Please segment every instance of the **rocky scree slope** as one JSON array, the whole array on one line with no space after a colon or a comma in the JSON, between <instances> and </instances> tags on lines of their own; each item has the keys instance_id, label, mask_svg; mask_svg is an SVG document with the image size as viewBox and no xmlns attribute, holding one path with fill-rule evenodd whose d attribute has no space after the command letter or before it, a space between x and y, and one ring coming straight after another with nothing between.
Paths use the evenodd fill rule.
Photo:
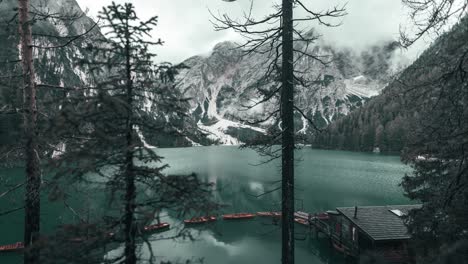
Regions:
<instances>
[{"instance_id":1,"label":"rocky scree slope","mask_svg":"<svg viewBox=\"0 0 468 264\"><path fill-rule=\"evenodd\" d=\"M262 54L255 54L244 57L242 50L237 49L237 44L230 42L223 42L216 45L209 55L192 57L182 62L189 68L182 71L178 78L178 87L185 96L191 98L191 113L199 128L206 132L209 138L221 144L234 145L240 144L245 140L265 132L271 122L265 122L258 126L250 126L242 120L260 119L275 109L276 101L261 104L251 109L246 109L245 105L251 105L259 100L256 85L262 78L271 59ZM308 80L314 80L314 84L310 87L296 86L296 103L310 119L314 120L316 125L323 128L338 118L346 115L354 109L360 107L370 98L379 94L391 78L394 66L393 61L397 47L397 43L391 41L372 46L363 52L357 52L347 49L338 49L323 40L307 51L315 54L328 56L329 64L325 65L308 57L303 58L297 62L294 69L305 72L302 77ZM307 135L315 133L307 120L298 114L296 118L297 132Z\"/></svg>"}]
</instances>

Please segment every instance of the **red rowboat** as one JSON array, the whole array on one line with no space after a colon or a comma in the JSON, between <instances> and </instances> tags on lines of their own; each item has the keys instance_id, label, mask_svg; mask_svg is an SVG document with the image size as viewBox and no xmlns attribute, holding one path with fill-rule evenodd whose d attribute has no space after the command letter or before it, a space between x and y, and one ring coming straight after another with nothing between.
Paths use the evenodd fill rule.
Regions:
<instances>
[{"instance_id":1,"label":"red rowboat","mask_svg":"<svg viewBox=\"0 0 468 264\"><path fill-rule=\"evenodd\" d=\"M297 223L304 225L309 226L309 221L301 218L296 218L298 217L294 218L294 221Z\"/></svg>"},{"instance_id":2,"label":"red rowboat","mask_svg":"<svg viewBox=\"0 0 468 264\"><path fill-rule=\"evenodd\" d=\"M332 242L334 248L339 252L344 254L352 256L351 250L349 248L342 244L339 244L335 241Z\"/></svg>"},{"instance_id":3,"label":"red rowboat","mask_svg":"<svg viewBox=\"0 0 468 264\"><path fill-rule=\"evenodd\" d=\"M170 224L165 222L162 222L158 224L147 225L149 226L144 226L143 231L146 232L150 232L161 231L169 228L170 226Z\"/></svg>"},{"instance_id":4,"label":"red rowboat","mask_svg":"<svg viewBox=\"0 0 468 264\"><path fill-rule=\"evenodd\" d=\"M233 214L227 214L223 215L223 219L227 220L242 219L250 219L255 217L255 214L249 213L237 213Z\"/></svg>"},{"instance_id":5,"label":"red rowboat","mask_svg":"<svg viewBox=\"0 0 468 264\"><path fill-rule=\"evenodd\" d=\"M143 232L149 233L152 232L163 231L169 229L170 225L171 224L164 222L159 223L161 224L156 224L145 226L143 228ZM76 237L68 239L68 241L77 243L81 243L89 240L96 239L96 237ZM106 234L107 238L111 238L115 236L115 233L113 232L109 232L107 233Z\"/></svg>"},{"instance_id":6,"label":"red rowboat","mask_svg":"<svg viewBox=\"0 0 468 264\"><path fill-rule=\"evenodd\" d=\"M345 251L345 249L344 245L339 245L334 242L333 243L333 247L338 251L342 253L346 252Z\"/></svg>"},{"instance_id":7,"label":"red rowboat","mask_svg":"<svg viewBox=\"0 0 468 264\"><path fill-rule=\"evenodd\" d=\"M184 223L187 224L200 224L209 222L216 221L216 217L214 216L203 216L201 217L192 217L194 218L184 220Z\"/></svg>"},{"instance_id":8,"label":"red rowboat","mask_svg":"<svg viewBox=\"0 0 468 264\"><path fill-rule=\"evenodd\" d=\"M21 242L16 242L15 244L3 245L0 246L0 252L9 252L18 251L24 249L24 244Z\"/></svg>"},{"instance_id":9,"label":"red rowboat","mask_svg":"<svg viewBox=\"0 0 468 264\"><path fill-rule=\"evenodd\" d=\"M72 238L68 239L68 241L78 243L80 243L88 240L88 238L84 237L74 237L76 238Z\"/></svg>"},{"instance_id":10,"label":"red rowboat","mask_svg":"<svg viewBox=\"0 0 468 264\"><path fill-rule=\"evenodd\" d=\"M97 239L95 235L94 237L76 237L68 239L68 241L73 242L79 243L92 239ZM106 238L111 238L115 236L115 233L113 232L109 232L104 235L108 237Z\"/></svg>"},{"instance_id":11,"label":"red rowboat","mask_svg":"<svg viewBox=\"0 0 468 264\"><path fill-rule=\"evenodd\" d=\"M281 217L281 212L257 212L256 215L258 216L265 217L269 216L267 217Z\"/></svg>"},{"instance_id":12,"label":"red rowboat","mask_svg":"<svg viewBox=\"0 0 468 264\"><path fill-rule=\"evenodd\" d=\"M329 218L329 217L328 213L325 212L319 213L314 216L318 218L316 219L323 220L328 220Z\"/></svg>"}]
</instances>

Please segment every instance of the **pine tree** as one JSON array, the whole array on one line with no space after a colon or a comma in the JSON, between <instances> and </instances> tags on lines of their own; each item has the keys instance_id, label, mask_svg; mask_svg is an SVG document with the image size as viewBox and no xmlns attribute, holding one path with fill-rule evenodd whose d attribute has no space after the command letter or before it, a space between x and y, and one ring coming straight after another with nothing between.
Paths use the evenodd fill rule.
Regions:
<instances>
[{"instance_id":1,"label":"pine tree","mask_svg":"<svg viewBox=\"0 0 468 264\"><path fill-rule=\"evenodd\" d=\"M24 238L24 242L26 249L23 263L39 263L39 248L34 245L39 240L40 224L40 196L41 176L37 132L37 116L36 87L35 72L33 64L33 52L31 23L29 13L29 0L18 0L18 8L19 28L21 56L23 75L23 84L24 112L23 117L24 121L25 141L26 175L25 207Z\"/></svg>"},{"instance_id":2,"label":"pine tree","mask_svg":"<svg viewBox=\"0 0 468 264\"><path fill-rule=\"evenodd\" d=\"M66 150L49 164L51 169L55 174L53 197L66 197L61 181L70 181L74 184L85 183L84 188L103 190L104 199L108 202L108 208L100 212L95 212L91 219L83 224L98 226L91 239L82 244L81 253L94 244L96 250L111 242L123 243L123 255L116 256L109 260L118 263L136 263L139 258L138 245L145 241L151 254L150 260L154 259L152 247L144 233L143 227L154 221L159 222L161 211L170 209L181 215L188 213L208 213L216 207L210 200L210 184L201 182L196 175L165 175L163 171L167 168L168 164L161 164L162 159L146 141L144 135L149 133L158 136L174 135L180 137L186 136L189 123L187 115L189 106L187 99L183 98L174 85L174 77L179 67L166 64L154 65L154 54L149 51L150 47L163 44L161 40L155 42L149 40L153 27L157 25L158 17L154 17L142 22L136 15L134 6L130 3L122 5L113 3L101 11L99 17L103 23L101 27L105 37L89 44L88 49L93 55L89 58L83 58L81 63L87 67L93 80L89 87L82 87L71 92L63 103L60 113L53 123L56 138L60 139ZM186 235L187 229L178 235Z\"/></svg>"}]
</instances>

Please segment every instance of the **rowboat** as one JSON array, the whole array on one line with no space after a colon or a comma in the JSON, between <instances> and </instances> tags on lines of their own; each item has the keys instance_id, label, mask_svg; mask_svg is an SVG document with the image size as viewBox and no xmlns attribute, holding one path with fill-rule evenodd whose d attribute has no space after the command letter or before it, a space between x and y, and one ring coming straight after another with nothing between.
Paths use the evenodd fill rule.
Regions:
<instances>
[{"instance_id":1,"label":"rowboat","mask_svg":"<svg viewBox=\"0 0 468 264\"><path fill-rule=\"evenodd\" d=\"M255 217L255 214L249 213L237 213L233 214L227 214L223 215L223 219L227 220L244 219L250 219Z\"/></svg>"},{"instance_id":2,"label":"rowboat","mask_svg":"<svg viewBox=\"0 0 468 264\"><path fill-rule=\"evenodd\" d=\"M329 217L328 213L324 212L320 213L319 213L315 215L316 218L320 220L328 220L329 218Z\"/></svg>"},{"instance_id":3,"label":"rowboat","mask_svg":"<svg viewBox=\"0 0 468 264\"><path fill-rule=\"evenodd\" d=\"M336 250L341 253L352 256L354 254L350 253L352 252L349 248L342 244L338 244L338 242L334 241L332 243L335 250Z\"/></svg>"},{"instance_id":4,"label":"rowboat","mask_svg":"<svg viewBox=\"0 0 468 264\"><path fill-rule=\"evenodd\" d=\"M335 249L336 250L342 253L345 253L345 249L344 245L340 244L342 245L340 245L335 242L333 242L333 246Z\"/></svg>"},{"instance_id":5,"label":"rowboat","mask_svg":"<svg viewBox=\"0 0 468 264\"><path fill-rule=\"evenodd\" d=\"M294 213L295 218L298 218L306 220L311 220L316 219L323 220L327 220L329 219L329 215L327 212L323 212L315 214L309 214L305 212L298 211Z\"/></svg>"},{"instance_id":6,"label":"rowboat","mask_svg":"<svg viewBox=\"0 0 468 264\"><path fill-rule=\"evenodd\" d=\"M187 224L200 224L209 222L216 221L216 217L214 216L203 216L201 217L192 217L194 218L184 220L184 223Z\"/></svg>"},{"instance_id":7,"label":"rowboat","mask_svg":"<svg viewBox=\"0 0 468 264\"><path fill-rule=\"evenodd\" d=\"M170 226L170 224L165 222L162 222L158 224L154 224L146 226L143 227L143 231L146 232L153 232L165 230L169 228Z\"/></svg>"},{"instance_id":8,"label":"rowboat","mask_svg":"<svg viewBox=\"0 0 468 264\"><path fill-rule=\"evenodd\" d=\"M281 212L257 212L256 215L262 217L281 217Z\"/></svg>"},{"instance_id":9,"label":"rowboat","mask_svg":"<svg viewBox=\"0 0 468 264\"><path fill-rule=\"evenodd\" d=\"M294 217L303 219L308 220L311 218L311 215L305 212L299 211L298 211L294 213Z\"/></svg>"},{"instance_id":10,"label":"rowboat","mask_svg":"<svg viewBox=\"0 0 468 264\"><path fill-rule=\"evenodd\" d=\"M296 218L298 217L294 218L294 221L297 223L304 225L309 226L309 221L301 218Z\"/></svg>"},{"instance_id":11,"label":"rowboat","mask_svg":"<svg viewBox=\"0 0 468 264\"><path fill-rule=\"evenodd\" d=\"M99 239L99 236L95 235L91 236L87 236L77 237L69 238L68 241L76 243L80 243L92 240L96 240ZM115 233L113 232L108 232L104 234L103 233L102 238L109 238L109 239L114 237L115 235Z\"/></svg>"},{"instance_id":12,"label":"rowboat","mask_svg":"<svg viewBox=\"0 0 468 264\"><path fill-rule=\"evenodd\" d=\"M9 252L18 251L24 249L24 244L21 242L17 242L13 244L3 245L0 246L0 252Z\"/></svg>"}]
</instances>

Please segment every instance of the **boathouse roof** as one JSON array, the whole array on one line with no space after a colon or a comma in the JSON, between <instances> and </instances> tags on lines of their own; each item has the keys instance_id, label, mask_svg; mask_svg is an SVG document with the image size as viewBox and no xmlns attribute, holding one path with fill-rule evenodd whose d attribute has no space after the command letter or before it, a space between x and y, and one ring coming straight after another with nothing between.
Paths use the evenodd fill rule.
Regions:
<instances>
[{"instance_id":1,"label":"boathouse roof","mask_svg":"<svg viewBox=\"0 0 468 264\"><path fill-rule=\"evenodd\" d=\"M422 205L394 205L390 206L358 206L356 217L355 216L355 207L342 207L336 208L337 210L371 238L373 241L396 240L400 240L409 239L410 237L407 231L407 228L404 224L402 216L406 215L409 210L420 208Z\"/></svg>"}]
</instances>

